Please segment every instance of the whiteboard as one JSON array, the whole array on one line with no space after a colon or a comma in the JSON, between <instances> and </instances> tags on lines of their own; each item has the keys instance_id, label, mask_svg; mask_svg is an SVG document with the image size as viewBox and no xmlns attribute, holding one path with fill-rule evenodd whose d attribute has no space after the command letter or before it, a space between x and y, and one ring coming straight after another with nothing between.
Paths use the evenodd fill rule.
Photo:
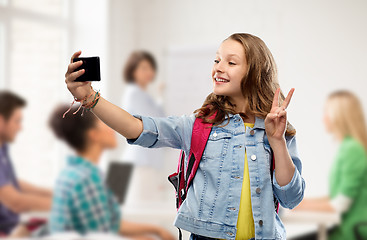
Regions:
<instances>
[{"instance_id":1,"label":"whiteboard","mask_svg":"<svg viewBox=\"0 0 367 240\"><path fill-rule=\"evenodd\" d=\"M213 83L211 77L211 72L213 65L217 48L217 46L182 46L180 47L170 47L166 53L166 76L165 107L168 114L179 116L185 114L189 115L196 109L201 107L205 99L213 90Z\"/></svg>"}]
</instances>

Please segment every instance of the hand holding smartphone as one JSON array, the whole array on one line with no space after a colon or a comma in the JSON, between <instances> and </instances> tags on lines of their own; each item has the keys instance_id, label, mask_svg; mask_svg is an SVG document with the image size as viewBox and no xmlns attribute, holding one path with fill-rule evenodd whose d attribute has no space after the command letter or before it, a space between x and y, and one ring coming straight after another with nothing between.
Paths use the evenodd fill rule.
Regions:
<instances>
[{"instance_id":1,"label":"hand holding smartphone","mask_svg":"<svg viewBox=\"0 0 367 240\"><path fill-rule=\"evenodd\" d=\"M79 68L75 69L74 73L82 69L85 69L85 73L76 79L75 78L75 82L97 81L101 81L100 71L100 61L99 57L82 57L78 58L74 58L72 62L83 61L83 63Z\"/></svg>"}]
</instances>

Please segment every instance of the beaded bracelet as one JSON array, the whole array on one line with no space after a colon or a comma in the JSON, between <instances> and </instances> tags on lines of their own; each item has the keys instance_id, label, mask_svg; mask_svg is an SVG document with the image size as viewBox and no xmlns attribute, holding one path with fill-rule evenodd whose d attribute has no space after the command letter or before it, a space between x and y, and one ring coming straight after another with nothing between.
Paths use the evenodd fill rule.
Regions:
<instances>
[{"instance_id":1,"label":"beaded bracelet","mask_svg":"<svg viewBox=\"0 0 367 240\"><path fill-rule=\"evenodd\" d=\"M90 102L82 105L85 109L89 110L95 107L95 106L99 100L100 96L100 94L98 90L95 94L93 101Z\"/></svg>"},{"instance_id":2,"label":"beaded bracelet","mask_svg":"<svg viewBox=\"0 0 367 240\"><path fill-rule=\"evenodd\" d=\"M81 102L85 101L90 97L92 96L94 92L93 87L92 89L92 86L91 88L93 91L93 92L92 92L87 96L81 99L80 100L74 97L74 99L69 108L63 115L63 118L65 118L65 115L70 111L72 107L75 103L76 102ZM82 106L82 104L80 104L79 108L73 113L74 115L79 111ZM82 114L83 116L83 113Z\"/></svg>"}]
</instances>

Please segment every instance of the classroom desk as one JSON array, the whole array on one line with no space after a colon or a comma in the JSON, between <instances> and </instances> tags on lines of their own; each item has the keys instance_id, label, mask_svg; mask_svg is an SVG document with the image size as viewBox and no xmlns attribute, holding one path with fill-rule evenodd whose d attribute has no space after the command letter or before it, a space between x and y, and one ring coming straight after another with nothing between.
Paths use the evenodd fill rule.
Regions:
<instances>
[{"instance_id":1,"label":"classroom desk","mask_svg":"<svg viewBox=\"0 0 367 240\"><path fill-rule=\"evenodd\" d=\"M335 213L328 213L309 211L299 211L284 209L281 210L281 218L287 230L287 238L290 238L317 231L319 240L327 240L327 229L332 226L340 223L340 216ZM157 224L163 226L176 236L178 233L177 229L172 225L176 216L176 210L170 201L169 203L162 203L158 204L156 203L146 204L140 207L134 206L121 206L122 216L124 220ZM45 212L35 212L28 214L21 214L21 220L28 220L33 217L47 218L49 213ZM189 239L190 233L183 230L183 239Z\"/></svg>"},{"instance_id":2,"label":"classroom desk","mask_svg":"<svg viewBox=\"0 0 367 240\"><path fill-rule=\"evenodd\" d=\"M124 220L153 224L161 226L170 231L174 236L178 237L178 229L173 225L176 215L177 211L175 207L174 202L168 202L164 203L145 203L140 206L122 206L121 209L122 216ZM189 239L190 233L186 232L187 231L182 231L183 235L183 239Z\"/></svg>"},{"instance_id":3,"label":"classroom desk","mask_svg":"<svg viewBox=\"0 0 367 240\"><path fill-rule=\"evenodd\" d=\"M286 228L287 232L287 237L290 238L317 231L319 240L327 240L327 232L328 228L332 226L340 223L340 215L336 213L321 212L311 211L299 211L284 209L282 211L281 218Z\"/></svg>"}]
</instances>

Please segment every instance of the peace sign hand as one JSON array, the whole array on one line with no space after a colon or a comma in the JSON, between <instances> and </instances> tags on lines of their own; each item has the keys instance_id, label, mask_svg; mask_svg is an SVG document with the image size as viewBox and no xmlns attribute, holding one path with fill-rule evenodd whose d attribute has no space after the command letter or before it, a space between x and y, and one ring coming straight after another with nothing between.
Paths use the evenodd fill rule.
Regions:
<instances>
[{"instance_id":1,"label":"peace sign hand","mask_svg":"<svg viewBox=\"0 0 367 240\"><path fill-rule=\"evenodd\" d=\"M278 88L275 93L274 96L272 106L270 113L268 113L265 119L265 129L269 142L275 141L284 140L284 136L287 124L287 114L286 109L288 106L292 97L293 93L295 89L293 88L290 90L286 98L283 102L282 106L279 106L279 100L280 88Z\"/></svg>"}]
</instances>

